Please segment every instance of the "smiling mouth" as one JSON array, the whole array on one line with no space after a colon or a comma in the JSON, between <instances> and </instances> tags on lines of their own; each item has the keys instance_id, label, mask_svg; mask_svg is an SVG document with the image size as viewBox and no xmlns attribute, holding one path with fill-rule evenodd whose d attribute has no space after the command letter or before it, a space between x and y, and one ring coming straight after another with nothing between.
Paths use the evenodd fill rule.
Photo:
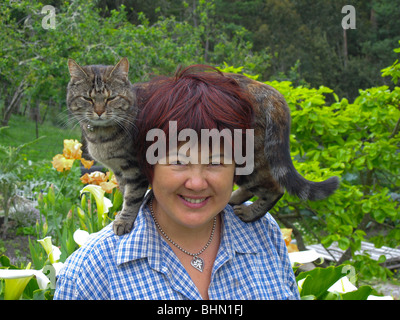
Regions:
<instances>
[{"instance_id":1,"label":"smiling mouth","mask_svg":"<svg viewBox=\"0 0 400 320\"><path fill-rule=\"evenodd\" d=\"M180 195L181 198L190 203L197 204L204 202L204 201L209 198L208 197L200 198L195 198L197 199L187 197Z\"/></svg>"}]
</instances>

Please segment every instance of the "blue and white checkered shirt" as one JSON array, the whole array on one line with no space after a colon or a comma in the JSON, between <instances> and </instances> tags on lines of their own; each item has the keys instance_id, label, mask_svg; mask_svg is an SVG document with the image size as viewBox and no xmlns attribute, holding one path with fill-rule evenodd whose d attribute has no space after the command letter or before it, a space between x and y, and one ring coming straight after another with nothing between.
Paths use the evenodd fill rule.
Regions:
<instances>
[{"instance_id":1,"label":"blue and white checkered shirt","mask_svg":"<svg viewBox=\"0 0 400 320\"><path fill-rule=\"evenodd\" d=\"M87 243L69 257L59 275L54 299L194 299L202 299L200 293L183 266L166 241L158 232L146 203L149 197L146 197L131 232L122 236L116 236L113 232L111 224L96 234L92 234ZM299 299L299 294L283 237L275 220L268 214L256 222L244 223L234 215L232 208L228 205L222 213L222 230L220 246L213 268L208 294L210 299L244 300L249 299Z\"/></svg>"}]
</instances>

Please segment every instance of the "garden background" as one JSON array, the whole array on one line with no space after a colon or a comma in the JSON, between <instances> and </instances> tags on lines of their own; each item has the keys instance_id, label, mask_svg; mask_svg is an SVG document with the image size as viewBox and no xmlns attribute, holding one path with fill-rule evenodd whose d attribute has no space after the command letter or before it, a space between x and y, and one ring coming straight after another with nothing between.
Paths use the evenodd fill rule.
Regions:
<instances>
[{"instance_id":1,"label":"garden background","mask_svg":"<svg viewBox=\"0 0 400 320\"><path fill-rule=\"evenodd\" d=\"M85 183L112 184L112 174L83 179L79 160L85 155L70 152L77 143L64 146L64 140L81 140L80 131L66 109L66 88L69 78L66 59L71 58L82 64L114 64L123 56L130 61L129 79L133 82L147 81L152 75L172 73L179 64L208 63L225 71L243 73L273 86L285 96L292 113L291 152L297 170L309 180L322 180L334 175L341 178L340 189L325 201L305 202L286 194L271 212L282 227L291 228L298 248L304 251L307 245L321 243L327 248L334 244L344 251L342 258L332 264L338 266L346 262L355 268L358 280L362 283L388 282L399 284L398 266L390 266L383 255L377 260L360 251L362 241L372 242L377 248L384 246L395 248L400 246L400 133L400 89L397 85L399 76L400 6L389 0L352 1L268 0L235 1L221 0L153 0L119 0L31 1L13 0L0 2L0 255L9 256L0 259L0 268L30 269L41 270L51 263L49 254L38 240L50 235L52 242L62 253L53 263L64 260L79 247L72 235L79 228L93 233L111 222L121 203L119 189L95 189L80 193ZM356 29L344 29L342 7L351 4L356 10ZM53 160L55 154L73 166L61 172ZM30 282L22 297L32 298L38 285ZM42 290L35 298L49 298L52 294ZM43 10L44 5L51 5L55 12ZM108 199L113 206L104 207L104 198ZM0 281L0 293L5 282Z\"/></svg>"}]
</instances>

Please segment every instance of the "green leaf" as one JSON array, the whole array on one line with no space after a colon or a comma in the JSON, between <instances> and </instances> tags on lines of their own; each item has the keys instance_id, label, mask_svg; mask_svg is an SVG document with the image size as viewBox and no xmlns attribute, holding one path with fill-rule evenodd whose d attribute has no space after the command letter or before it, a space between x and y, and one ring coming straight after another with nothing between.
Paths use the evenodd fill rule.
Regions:
<instances>
[{"instance_id":1,"label":"green leaf","mask_svg":"<svg viewBox=\"0 0 400 320\"><path fill-rule=\"evenodd\" d=\"M325 248L329 248L334 241L331 236L328 236L326 237L321 240L321 243Z\"/></svg>"},{"instance_id":2,"label":"green leaf","mask_svg":"<svg viewBox=\"0 0 400 320\"><path fill-rule=\"evenodd\" d=\"M33 300L53 300L53 296L54 296L55 289L39 289L33 292Z\"/></svg>"},{"instance_id":3,"label":"green leaf","mask_svg":"<svg viewBox=\"0 0 400 320\"><path fill-rule=\"evenodd\" d=\"M336 102L339 102L339 98L337 94L333 92L333 95Z\"/></svg>"},{"instance_id":4,"label":"green leaf","mask_svg":"<svg viewBox=\"0 0 400 320\"><path fill-rule=\"evenodd\" d=\"M305 296L301 296L301 300L317 300L315 296L313 295L309 295Z\"/></svg>"},{"instance_id":5,"label":"green leaf","mask_svg":"<svg viewBox=\"0 0 400 320\"><path fill-rule=\"evenodd\" d=\"M13 267L10 262L10 260L7 256L3 255L1 255L0 258L0 263L2 267Z\"/></svg>"},{"instance_id":6,"label":"green leaf","mask_svg":"<svg viewBox=\"0 0 400 320\"><path fill-rule=\"evenodd\" d=\"M324 296L323 300L340 300L340 293L336 292L329 292Z\"/></svg>"},{"instance_id":7,"label":"green leaf","mask_svg":"<svg viewBox=\"0 0 400 320\"><path fill-rule=\"evenodd\" d=\"M344 300L367 300L368 297L371 293L373 289L369 286L361 286L358 290L342 294L341 293L341 298Z\"/></svg>"},{"instance_id":8,"label":"green leaf","mask_svg":"<svg viewBox=\"0 0 400 320\"><path fill-rule=\"evenodd\" d=\"M366 201L364 202L363 203L361 207L363 212L363 213L367 213L371 212L371 205L370 201Z\"/></svg>"},{"instance_id":9,"label":"green leaf","mask_svg":"<svg viewBox=\"0 0 400 320\"><path fill-rule=\"evenodd\" d=\"M386 256L385 255L381 255L378 260L377 262L381 264L385 262L386 260Z\"/></svg>"},{"instance_id":10,"label":"green leaf","mask_svg":"<svg viewBox=\"0 0 400 320\"><path fill-rule=\"evenodd\" d=\"M31 258L36 269L40 269L43 268L45 261L44 257L43 256L43 248L40 244L35 241L32 244L31 237L28 237L29 246L31 257Z\"/></svg>"},{"instance_id":11,"label":"green leaf","mask_svg":"<svg viewBox=\"0 0 400 320\"><path fill-rule=\"evenodd\" d=\"M375 209L374 211L373 209L371 213L373 217L378 223L383 223L385 221L386 217L386 215L384 211L380 209Z\"/></svg>"},{"instance_id":12,"label":"green leaf","mask_svg":"<svg viewBox=\"0 0 400 320\"><path fill-rule=\"evenodd\" d=\"M348 250L347 249L350 245L350 240L347 238L344 237L342 238L338 241L338 245L340 249L344 250Z\"/></svg>"},{"instance_id":13,"label":"green leaf","mask_svg":"<svg viewBox=\"0 0 400 320\"><path fill-rule=\"evenodd\" d=\"M306 278L302 285L301 296L307 296L312 295L316 297L316 299L321 299L327 294L327 290L343 276L342 270L344 266L337 266L339 267L317 268L307 272L300 273L296 280L298 281L306 277Z\"/></svg>"},{"instance_id":14,"label":"green leaf","mask_svg":"<svg viewBox=\"0 0 400 320\"><path fill-rule=\"evenodd\" d=\"M123 203L123 196L119 189L117 189L114 191L113 202L112 211L114 212L120 208L120 207Z\"/></svg>"}]
</instances>

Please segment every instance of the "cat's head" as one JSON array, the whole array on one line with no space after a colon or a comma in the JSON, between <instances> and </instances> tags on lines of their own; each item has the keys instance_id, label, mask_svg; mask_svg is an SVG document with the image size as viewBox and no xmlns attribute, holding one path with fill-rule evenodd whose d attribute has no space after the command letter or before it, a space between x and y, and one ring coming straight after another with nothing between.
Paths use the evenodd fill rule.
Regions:
<instances>
[{"instance_id":1,"label":"cat's head","mask_svg":"<svg viewBox=\"0 0 400 320\"><path fill-rule=\"evenodd\" d=\"M118 125L124 127L132 121L136 113L135 106L135 95L132 89L132 85L128 79L129 62L126 58L122 58L115 66L94 65L84 66L80 66L72 59L68 59L68 66L71 79L68 85L67 96L67 105L70 111L81 124L89 125L93 127Z\"/></svg>"}]
</instances>

